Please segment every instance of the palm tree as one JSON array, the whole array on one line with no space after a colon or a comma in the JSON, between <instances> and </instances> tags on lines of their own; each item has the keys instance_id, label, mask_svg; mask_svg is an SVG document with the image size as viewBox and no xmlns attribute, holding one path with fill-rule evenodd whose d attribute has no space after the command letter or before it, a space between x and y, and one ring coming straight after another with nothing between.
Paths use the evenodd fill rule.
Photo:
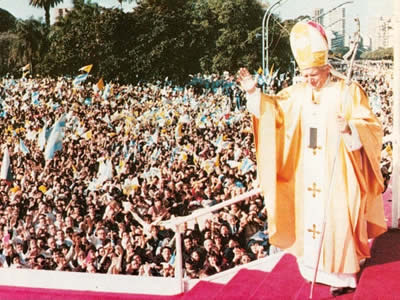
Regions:
<instances>
[{"instance_id":1,"label":"palm tree","mask_svg":"<svg viewBox=\"0 0 400 300\"><path fill-rule=\"evenodd\" d=\"M45 18L46 24L49 28L50 24L50 9L63 2L63 0L29 0L31 5L35 7L42 8L45 10Z\"/></svg>"},{"instance_id":2,"label":"palm tree","mask_svg":"<svg viewBox=\"0 0 400 300\"><path fill-rule=\"evenodd\" d=\"M9 59L19 65L24 65L28 63L33 67L38 60L43 49L42 49L46 38L46 34L45 25L39 21L32 18L23 21L21 20L17 22L15 33L15 37L12 44L10 48L10 54Z\"/></svg>"}]
</instances>

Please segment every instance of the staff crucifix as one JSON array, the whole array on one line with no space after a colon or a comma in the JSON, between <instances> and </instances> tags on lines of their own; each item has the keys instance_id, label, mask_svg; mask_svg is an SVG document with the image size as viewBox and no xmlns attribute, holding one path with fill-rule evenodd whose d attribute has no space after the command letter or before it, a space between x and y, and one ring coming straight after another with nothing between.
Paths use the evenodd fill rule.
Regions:
<instances>
[{"instance_id":1,"label":"staff crucifix","mask_svg":"<svg viewBox=\"0 0 400 300\"><path fill-rule=\"evenodd\" d=\"M354 36L353 46L348 53L346 53L344 57L346 61L351 55L351 60L350 60L347 72L346 80L346 84L348 88L352 82L351 78L353 65L354 61L357 51L359 43L360 35L360 23L358 18L355 18L355 22L357 23L357 30ZM315 284L318 272L319 265L326 228L327 212L327 203L325 203L324 212L324 216L323 221L319 243L319 245L314 272L313 280L311 284L309 299L313 299L313 291ZM332 196L333 189L334 175L336 170L337 164L337 159L339 152L341 139L338 139L337 148L336 154L334 158L329 185L328 194L328 202L331 194ZM347 98L348 98L349 90L347 88L347 94L345 99L345 103L344 107L346 106Z\"/></svg>"}]
</instances>

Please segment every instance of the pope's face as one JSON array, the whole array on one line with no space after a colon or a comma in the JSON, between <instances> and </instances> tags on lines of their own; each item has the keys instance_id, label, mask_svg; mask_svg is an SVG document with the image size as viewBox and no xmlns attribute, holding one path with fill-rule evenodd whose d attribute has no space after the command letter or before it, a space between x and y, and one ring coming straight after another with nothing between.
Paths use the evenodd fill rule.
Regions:
<instances>
[{"instance_id":1,"label":"pope's face","mask_svg":"<svg viewBox=\"0 0 400 300\"><path fill-rule=\"evenodd\" d=\"M325 83L329 76L330 72L330 68L328 65L324 65L326 66L308 68L301 71L301 73L305 80L312 88L317 90L324 86Z\"/></svg>"}]
</instances>

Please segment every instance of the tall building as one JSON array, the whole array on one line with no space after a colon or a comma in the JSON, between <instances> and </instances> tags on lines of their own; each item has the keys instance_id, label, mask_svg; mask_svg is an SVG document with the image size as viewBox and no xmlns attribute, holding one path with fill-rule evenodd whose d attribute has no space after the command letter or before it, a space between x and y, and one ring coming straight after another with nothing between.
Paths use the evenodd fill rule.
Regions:
<instances>
[{"instance_id":1,"label":"tall building","mask_svg":"<svg viewBox=\"0 0 400 300\"><path fill-rule=\"evenodd\" d=\"M62 8L52 8L51 13L51 24L55 23L55 22L64 17L74 8L70 7L64 7Z\"/></svg>"},{"instance_id":2,"label":"tall building","mask_svg":"<svg viewBox=\"0 0 400 300\"><path fill-rule=\"evenodd\" d=\"M371 18L369 26L369 34L371 38L372 42L372 50L375 50L379 48L386 48L393 47L394 43L394 36L393 21L391 17L379 16L381 17Z\"/></svg>"},{"instance_id":3,"label":"tall building","mask_svg":"<svg viewBox=\"0 0 400 300\"><path fill-rule=\"evenodd\" d=\"M331 30L338 33L339 35L343 35L344 36L346 32L345 28L346 20L345 21L346 16L346 12L345 8L339 8L327 14L328 20L328 24L325 25L331 29L329 30Z\"/></svg>"},{"instance_id":4,"label":"tall building","mask_svg":"<svg viewBox=\"0 0 400 300\"><path fill-rule=\"evenodd\" d=\"M323 26L325 25L324 22L324 16L322 16L324 12L324 9L322 8L316 8L315 10L314 8L313 15L313 19L317 22Z\"/></svg>"},{"instance_id":5,"label":"tall building","mask_svg":"<svg viewBox=\"0 0 400 300\"><path fill-rule=\"evenodd\" d=\"M331 41L331 45L333 49L336 48L344 47L345 43L346 31L346 12L345 8L338 8L327 15L328 22L325 26L325 28L329 29L333 33L334 37Z\"/></svg>"}]
</instances>

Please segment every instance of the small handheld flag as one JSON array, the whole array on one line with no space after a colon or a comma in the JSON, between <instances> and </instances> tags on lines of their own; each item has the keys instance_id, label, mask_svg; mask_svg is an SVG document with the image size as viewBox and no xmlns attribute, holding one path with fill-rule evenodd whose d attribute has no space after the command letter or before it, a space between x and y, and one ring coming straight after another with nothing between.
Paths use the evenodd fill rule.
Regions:
<instances>
[{"instance_id":1,"label":"small handheld flag","mask_svg":"<svg viewBox=\"0 0 400 300\"><path fill-rule=\"evenodd\" d=\"M73 84L74 86L78 85L87 79L88 75L88 73L86 73L84 74L79 75L73 80Z\"/></svg>"},{"instance_id":2,"label":"small handheld flag","mask_svg":"<svg viewBox=\"0 0 400 300\"><path fill-rule=\"evenodd\" d=\"M20 69L24 72L28 70L30 70L30 64L28 64L24 66Z\"/></svg>"},{"instance_id":3,"label":"small handheld flag","mask_svg":"<svg viewBox=\"0 0 400 300\"><path fill-rule=\"evenodd\" d=\"M93 64L89 64L91 65L87 65L80 68L79 71L83 71L87 73L89 73L91 70L93 66Z\"/></svg>"}]
</instances>

